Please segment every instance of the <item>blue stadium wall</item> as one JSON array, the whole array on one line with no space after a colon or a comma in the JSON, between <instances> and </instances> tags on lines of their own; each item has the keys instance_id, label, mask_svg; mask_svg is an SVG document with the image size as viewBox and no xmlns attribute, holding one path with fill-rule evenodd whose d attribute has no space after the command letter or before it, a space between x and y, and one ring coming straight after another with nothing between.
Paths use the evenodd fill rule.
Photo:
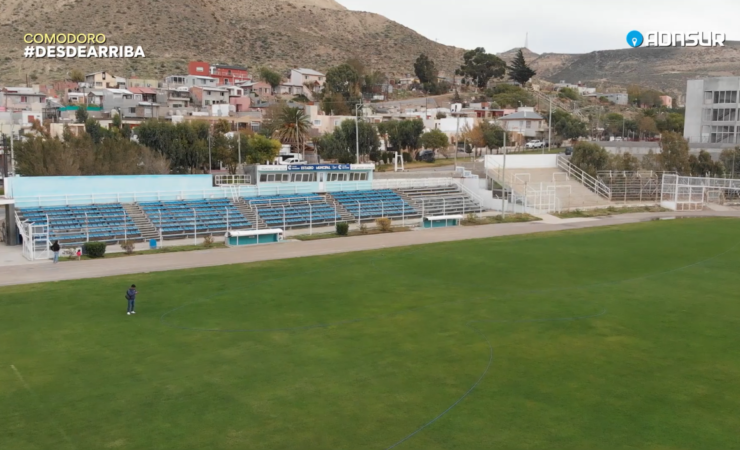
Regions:
<instances>
[{"instance_id":1,"label":"blue stadium wall","mask_svg":"<svg viewBox=\"0 0 740 450\"><path fill-rule=\"evenodd\" d=\"M169 201L232 197L235 193L241 197L251 197L281 194L291 194L346 191L372 189L372 181L348 182L326 182L322 184L317 182L297 183L261 183L257 186L252 185L235 187L236 191L229 187L213 187L213 177L207 173L196 175L143 175L121 176L74 176L52 177L14 177L6 179L6 195L15 199L17 208L45 206L82 205L98 203L126 203L150 201Z\"/></svg>"}]
</instances>

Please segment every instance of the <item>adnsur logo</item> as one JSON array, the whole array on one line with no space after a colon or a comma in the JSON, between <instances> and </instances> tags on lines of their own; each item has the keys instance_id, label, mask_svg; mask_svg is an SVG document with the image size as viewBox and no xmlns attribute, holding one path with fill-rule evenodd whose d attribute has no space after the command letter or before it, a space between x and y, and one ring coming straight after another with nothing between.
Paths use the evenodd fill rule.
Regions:
<instances>
[{"instance_id":1,"label":"adnsur logo","mask_svg":"<svg viewBox=\"0 0 740 450\"><path fill-rule=\"evenodd\" d=\"M724 46L725 38L725 33L703 32L690 32L686 33L680 32L666 32L652 31L645 33L645 37L640 31L632 30L627 35L627 43L634 48L642 46L644 42L646 47L693 47L700 46L707 47Z\"/></svg>"}]
</instances>

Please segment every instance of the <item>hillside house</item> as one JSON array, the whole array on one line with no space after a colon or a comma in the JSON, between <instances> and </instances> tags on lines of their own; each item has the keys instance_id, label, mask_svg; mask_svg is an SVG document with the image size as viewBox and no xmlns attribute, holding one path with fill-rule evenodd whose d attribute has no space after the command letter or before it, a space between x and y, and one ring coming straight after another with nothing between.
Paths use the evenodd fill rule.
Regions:
<instances>
[{"instance_id":1,"label":"hillside house","mask_svg":"<svg viewBox=\"0 0 740 450\"><path fill-rule=\"evenodd\" d=\"M190 90L192 106L201 109L210 109L210 105L223 104L229 104L229 91L224 87L194 87Z\"/></svg>"},{"instance_id":2,"label":"hillside house","mask_svg":"<svg viewBox=\"0 0 740 450\"><path fill-rule=\"evenodd\" d=\"M188 75L195 76L208 76L213 77L216 81L216 86L230 86L251 80L246 67L235 65L216 64L212 65L206 62L200 61L191 61L188 65Z\"/></svg>"},{"instance_id":3,"label":"hillside house","mask_svg":"<svg viewBox=\"0 0 740 450\"><path fill-rule=\"evenodd\" d=\"M4 111L12 112L27 111L31 110L36 111L41 111L45 105L46 95L32 88L24 87L7 87L0 90L0 103Z\"/></svg>"},{"instance_id":4,"label":"hillside house","mask_svg":"<svg viewBox=\"0 0 740 450\"><path fill-rule=\"evenodd\" d=\"M304 86L305 88L303 93L308 96L310 96L323 90L326 79L325 74L311 69L301 68L291 70L289 84L295 86Z\"/></svg>"},{"instance_id":5,"label":"hillside house","mask_svg":"<svg viewBox=\"0 0 740 450\"><path fill-rule=\"evenodd\" d=\"M127 90L133 93L133 99L142 102L157 102L157 94L156 90L152 88L142 87L132 87Z\"/></svg>"},{"instance_id":6,"label":"hillside house","mask_svg":"<svg viewBox=\"0 0 740 450\"><path fill-rule=\"evenodd\" d=\"M518 133L527 138L537 138L542 137L547 130L547 125L546 120L531 108L519 108L516 112L499 118L498 121L505 130Z\"/></svg>"},{"instance_id":7,"label":"hillside house","mask_svg":"<svg viewBox=\"0 0 740 450\"><path fill-rule=\"evenodd\" d=\"M85 77L85 82L94 88L109 88L111 89L126 88L126 78L117 77L110 73L103 71L88 74Z\"/></svg>"}]
</instances>

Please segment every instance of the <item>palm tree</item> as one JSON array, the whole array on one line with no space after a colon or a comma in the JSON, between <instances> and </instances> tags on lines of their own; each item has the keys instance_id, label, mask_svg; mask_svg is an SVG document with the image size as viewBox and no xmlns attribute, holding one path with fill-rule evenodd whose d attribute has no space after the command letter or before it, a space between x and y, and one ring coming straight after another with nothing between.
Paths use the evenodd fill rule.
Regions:
<instances>
[{"instance_id":1,"label":"palm tree","mask_svg":"<svg viewBox=\"0 0 740 450\"><path fill-rule=\"evenodd\" d=\"M280 112L277 119L277 128L274 135L283 143L293 145L298 149L304 150L308 137L311 125L308 117L302 109L285 106Z\"/></svg>"}]
</instances>

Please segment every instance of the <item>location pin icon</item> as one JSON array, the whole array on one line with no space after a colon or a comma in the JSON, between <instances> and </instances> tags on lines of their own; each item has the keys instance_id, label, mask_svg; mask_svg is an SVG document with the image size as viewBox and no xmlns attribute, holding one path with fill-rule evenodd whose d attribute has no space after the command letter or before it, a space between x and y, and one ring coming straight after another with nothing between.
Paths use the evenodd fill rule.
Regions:
<instances>
[{"instance_id":1,"label":"location pin icon","mask_svg":"<svg viewBox=\"0 0 740 450\"><path fill-rule=\"evenodd\" d=\"M630 40L632 40L633 46L637 46L638 39L634 37Z\"/></svg>"}]
</instances>

